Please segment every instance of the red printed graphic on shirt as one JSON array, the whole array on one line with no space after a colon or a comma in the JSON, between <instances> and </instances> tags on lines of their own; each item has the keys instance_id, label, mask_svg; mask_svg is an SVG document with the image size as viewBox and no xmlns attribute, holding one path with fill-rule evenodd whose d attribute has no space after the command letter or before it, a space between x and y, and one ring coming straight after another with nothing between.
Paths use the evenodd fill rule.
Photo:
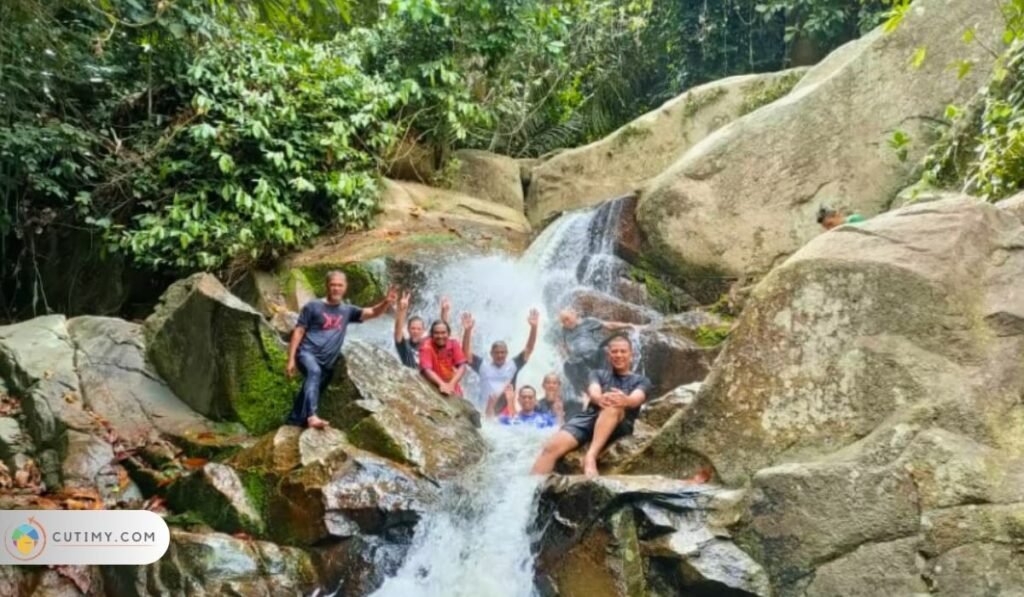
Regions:
<instances>
[{"instance_id":1,"label":"red printed graphic on shirt","mask_svg":"<svg viewBox=\"0 0 1024 597\"><path fill-rule=\"evenodd\" d=\"M341 329L343 316L342 314L336 315L332 315L325 313L323 315L324 321L322 329L326 330L337 329Z\"/></svg>"}]
</instances>

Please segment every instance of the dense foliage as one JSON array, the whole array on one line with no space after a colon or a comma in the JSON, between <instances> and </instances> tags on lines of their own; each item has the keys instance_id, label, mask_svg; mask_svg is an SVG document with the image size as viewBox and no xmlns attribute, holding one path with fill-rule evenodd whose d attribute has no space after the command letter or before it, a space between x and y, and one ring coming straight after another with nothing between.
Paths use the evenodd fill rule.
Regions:
<instances>
[{"instance_id":1,"label":"dense foliage","mask_svg":"<svg viewBox=\"0 0 1024 597\"><path fill-rule=\"evenodd\" d=\"M306 241L324 227L364 226L374 210L378 181L401 146L414 141L432 149L439 166L456 147L484 148L516 156L531 156L598 138L688 87L728 75L782 69L801 38L813 41L819 54L851 38L873 23L885 3L865 0L718 0L383 0L249 0L8 0L0 5L0 240L4 307L17 302L46 310L40 292L42 243L53 235L87 235L101 251L165 273L222 268L238 260L272 259Z\"/></svg>"},{"instance_id":2,"label":"dense foliage","mask_svg":"<svg viewBox=\"0 0 1024 597\"><path fill-rule=\"evenodd\" d=\"M1024 189L1024 75L1024 0L1007 0L1002 3L1005 25L1002 43L1008 48L1004 51L991 50L994 62L992 80L967 107L951 106L947 109L948 128L943 137L929 152L924 161L921 181L915 190L934 188L954 188L994 202ZM973 33L970 29L964 31L964 42L973 43ZM970 64L961 66L961 75Z\"/></svg>"}]
</instances>

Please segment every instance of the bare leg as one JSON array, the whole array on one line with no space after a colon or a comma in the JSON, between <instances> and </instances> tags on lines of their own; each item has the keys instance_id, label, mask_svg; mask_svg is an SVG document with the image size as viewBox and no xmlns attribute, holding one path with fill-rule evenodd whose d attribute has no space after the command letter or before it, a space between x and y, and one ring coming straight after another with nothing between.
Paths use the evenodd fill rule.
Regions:
<instances>
[{"instance_id":1,"label":"bare leg","mask_svg":"<svg viewBox=\"0 0 1024 597\"><path fill-rule=\"evenodd\" d=\"M598 476L597 460L602 450L606 445L616 426L623 420L625 412L622 408L612 407L606 407L601 409L596 421L592 439L584 459L584 474L588 477Z\"/></svg>"},{"instance_id":2,"label":"bare leg","mask_svg":"<svg viewBox=\"0 0 1024 597\"><path fill-rule=\"evenodd\" d=\"M560 430L546 443L531 470L531 474L547 474L553 471L558 459L579 446L578 441L570 433Z\"/></svg>"}]
</instances>

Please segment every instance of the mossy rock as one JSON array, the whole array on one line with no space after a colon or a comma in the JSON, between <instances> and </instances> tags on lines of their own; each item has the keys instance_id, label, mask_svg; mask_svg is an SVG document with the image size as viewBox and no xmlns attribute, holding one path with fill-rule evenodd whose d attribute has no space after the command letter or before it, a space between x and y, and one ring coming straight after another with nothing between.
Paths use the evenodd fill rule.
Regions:
<instances>
[{"instance_id":1,"label":"mossy rock","mask_svg":"<svg viewBox=\"0 0 1024 597\"><path fill-rule=\"evenodd\" d=\"M156 311L146 322L147 356L177 396L199 413L224 421L239 421L252 433L261 433L275 427L284 421L299 386L298 380L288 380L284 373L287 359L286 346L259 313L230 293L210 274L198 274L174 284L168 289Z\"/></svg>"},{"instance_id":2,"label":"mossy rock","mask_svg":"<svg viewBox=\"0 0 1024 597\"><path fill-rule=\"evenodd\" d=\"M179 512L191 512L199 519L214 529L228 533L243 532L256 536L264 534L266 527L247 485L233 468L220 463L207 463L203 468L175 482L168 491L168 503ZM256 497L265 500L265 494L261 493ZM251 481L248 485L254 485Z\"/></svg>"},{"instance_id":3,"label":"mossy rock","mask_svg":"<svg viewBox=\"0 0 1024 597\"><path fill-rule=\"evenodd\" d=\"M745 92L743 104L740 109L740 115L744 115L773 102L788 94L806 73L802 70L795 70L777 79L760 81L750 89Z\"/></svg>"}]
</instances>

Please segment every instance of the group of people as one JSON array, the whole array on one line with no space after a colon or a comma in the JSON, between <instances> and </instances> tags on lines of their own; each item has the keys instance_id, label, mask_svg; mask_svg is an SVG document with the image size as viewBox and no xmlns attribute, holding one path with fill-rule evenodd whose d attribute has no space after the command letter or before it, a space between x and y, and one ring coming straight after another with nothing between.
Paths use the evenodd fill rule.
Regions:
<instances>
[{"instance_id":1,"label":"group of people","mask_svg":"<svg viewBox=\"0 0 1024 597\"><path fill-rule=\"evenodd\" d=\"M442 298L439 318L430 324L429 331L423 318L409 315L411 295L391 287L382 301L365 309L344 303L348 283L344 272L334 271L326 275L326 298L308 302L302 309L289 346L286 373L290 378L301 372L304 379L287 420L288 424L321 429L330 424L316 415L321 393L329 384L350 323L360 323L379 316L395 305L394 345L401 364L416 369L444 396L463 399L462 380L471 368L479 378L479 393L470 399L486 416L506 425L527 425L542 428L561 427L544 446L531 471L540 474L552 472L558 459L580 446L589 444L584 459L584 474L597 475L597 458L607 444L632 432L634 421L652 386L646 377L632 372L633 344L621 331L630 325L581 317L570 307L558 314L562 329L559 345L564 361L564 375L569 384L584 397L582 410L567 415L560 373L548 372L541 383L542 397L533 385L517 385L519 374L535 351L541 314L533 308L526 317L530 332L525 347L510 359L508 345L502 341L492 343L487 359L473 353L472 344L475 321L471 313L461 314L462 342L453 338L450 323L451 302Z\"/></svg>"}]
</instances>

